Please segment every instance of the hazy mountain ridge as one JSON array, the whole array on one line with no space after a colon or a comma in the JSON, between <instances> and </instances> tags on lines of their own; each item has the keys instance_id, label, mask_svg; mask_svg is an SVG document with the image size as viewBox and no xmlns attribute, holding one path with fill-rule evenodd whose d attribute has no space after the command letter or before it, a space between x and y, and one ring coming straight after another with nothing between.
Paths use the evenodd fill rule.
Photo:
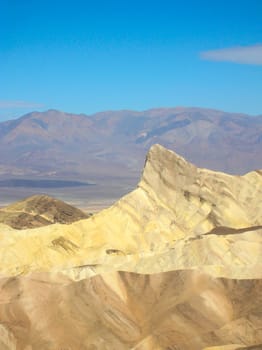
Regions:
<instances>
[{"instance_id":1,"label":"hazy mountain ridge","mask_svg":"<svg viewBox=\"0 0 262 350\"><path fill-rule=\"evenodd\" d=\"M111 111L99 113L90 116L65 113L54 110L39 113L33 112L17 120L0 123L0 166L2 177L18 173L27 176L53 176L65 178L83 178L88 179L113 177L137 179L146 153L150 146L155 143L160 143L169 148L174 150L199 166L235 173L244 173L253 169L261 169L262 159L262 116L253 117L241 114L233 114L209 109L176 107L172 108L154 109L142 112L128 111Z\"/></svg>"}]
</instances>

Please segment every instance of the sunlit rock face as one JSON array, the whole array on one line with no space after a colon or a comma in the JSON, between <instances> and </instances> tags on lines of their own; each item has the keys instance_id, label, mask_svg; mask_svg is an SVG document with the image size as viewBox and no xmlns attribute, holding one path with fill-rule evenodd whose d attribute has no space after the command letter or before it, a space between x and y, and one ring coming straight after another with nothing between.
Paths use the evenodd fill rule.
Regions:
<instances>
[{"instance_id":1,"label":"sunlit rock face","mask_svg":"<svg viewBox=\"0 0 262 350\"><path fill-rule=\"evenodd\" d=\"M229 350L246 348L262 345L262 171L255 171L242 176L234 176L198 168L176 154L156 144L149 150L141 180L136 189L109 208L89 218L68 225L54 224L38 228L18 230L2 224L0 232L0 345L0 349L42 350L126 349Z\"/></svg>"}]
</instances>

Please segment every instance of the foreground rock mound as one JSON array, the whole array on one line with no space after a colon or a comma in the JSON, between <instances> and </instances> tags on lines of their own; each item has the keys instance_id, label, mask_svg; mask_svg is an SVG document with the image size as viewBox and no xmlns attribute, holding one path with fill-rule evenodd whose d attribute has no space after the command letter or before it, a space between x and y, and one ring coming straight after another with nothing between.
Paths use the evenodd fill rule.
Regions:
<instances>
[{"instance_id":1,"label":"foreground rock mound","mask_svg":"<svg viewBox=\"0 0 262 350\"><path fill-rule=\"evenodd\" d=\"M73 349L86 350L128 349L139 350L219 350L254 349L262 345L262 257L262 171L255 171L242 176L234 176L197 168L181 157L158 145L154 145L148 154L143 174L137 188L111 207L87 219L67 225L56 224L34 229L18 231L3 225L0 231L0 272L2 276L0 284L0 349L33 350Z\"/></svg>"},{"instance_id":2,"label":"foreground rock mound","mask_svg":"<svg viewBox=\"0 0 262 350\"><path fill-rule=\"evenodd\" d=\"M0 210L0 222L4 223L16 229L22 229L39 227L49 225L55 223L68 224L88 217L88 215L76 208L62 201L46 195L34 195L11 205Z\"/></svg>"},{"instance_id":3,"label":"foreground rock mound","mask_svg":"<svg viewBox=\"0 0 262 350\"><path fill-rule=\"evenodd\" d=\"M0 309L0 321L9 337L16 340L14 349L39 349L43 350L60 349L80 350L101 349L109 350L113 349L168 350L166 349L199 350L215 345L235 345L229 349L238 349L245 344L249 345L262 343L262 280L231 280L218 278L196 271L176 271L150 275L142 275L124 272L113 272L96 276L74 283L60 276L36 275L2 280L0 287L2 298ZM7 345L0 345L1 350L13 349Z\"/></svg>"}]
</instances>

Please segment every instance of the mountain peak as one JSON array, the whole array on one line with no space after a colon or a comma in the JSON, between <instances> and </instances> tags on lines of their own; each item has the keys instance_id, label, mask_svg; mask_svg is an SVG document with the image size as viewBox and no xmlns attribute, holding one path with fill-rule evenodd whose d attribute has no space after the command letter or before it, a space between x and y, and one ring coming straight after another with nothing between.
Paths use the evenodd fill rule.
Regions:
<instances>
[{"instance_id":1,"label":"mountain peak","mask_svg":"<svg viewBox=\"0 0 262 350\"><path fill-rule=\"evenodd\" d=\"M180 163L194 165L192 164L180 155L173 150L171 150L165 147L160 144L156 143L151 146L149 150L146 158L146 162L151 160L151 159L155 161L160 160L167 158L173 161Z\"/></svg>"},{"instance_id":2,"label":"mountain peak","mask_svg":"<svg viewBox=\"0 0 262 350\"><path fill-rule=\"evenodd\" d=\"M199 168L187 161L182 157L158 144L150 148L146 160L142 177L140 182L139 187L157 201L159 201L169 209L177 218L179 227L186 227L185 231L190 231L189 227L193 224L195 232L202 233L217 226L240 227L248 227L255 222L259 222L259 217L262 213L252 211L258 206L257 199L261 196L261 180L257 173L253 172L244 176L234 176L221 172L216 172L203 168ZM253 195L247 204L246 193L252 189ZM230 207L238 219L236 220L226 208ZM188 220L184 219L188 216ZM195 225L199 220L199 224Z\"/></svg>"},{"instance_id":3,"label":"mountain peak","mask_svg":"<svg viewBox=\"0 0 262 350\"><path fill-rule=\"evenodd\" d=\"M250 347L255 344L262 344L261 321L261 297L262 279L261 258L262 236L262 176L254 171L255 176L233 176L196 167L172 151L157 144L149 149L142 179L138 187L111 207L88 219L66 225L50 225L33 230L27 229L18 232L6 226L0 228L0 275L1 302L0 307L0 349L7 349L30 349L134 349L179 349L183 350L218 349L240 349L238 342L248 349L261 349L261 345ZM47 196L36 196L8 209L13 211L29 209L46 217L52 207Z\"/></svg>"},{"instance_id":4,"label":"mountain peak","mask_svg":"<svg viewBox=\"0 0 262 350\"><path fill-rule=\"evenodd\" d=\"M155 143L163 144L176 151L183 156L188 156L197 166L237 174L244 173L253 169L261 168L262 156L261 148L262 142L262 118L243 116L206 109L181 107L179 108L161 108L141 112L129 111L111 111L95 114L91 116L67 113L53 109L43 112L34 112L19 119L4 123L0 123L0 155L1 163L5 167L4 172L9 174L10 166L14 167L25 174L30 175L32 169L43 175L51 171L62 176L71 176L74 168L74 176L89 178L91 172L94 177L99 173L105 178L114 177L118 183L119 174L127 179L133 176L132 185L137 179L148 147ZM151 157L155 157L162 152L156 148Z\"/></svg>"},{"instance_id":5,"label":"mountain peak","mask_svg":"<svg viewBox=\"0 0 262 350\"><path fill-rule=\"evenodd\" d=\"M197 167L192 164L176 153L164 147L159 144L154 144L150 149L147 155L143 172L141 183L145 183L148 184L158 192L160 185L175 187L185 185L184 182L188 183L192 182L197 172Z\"/></svg>"}]
</instances>

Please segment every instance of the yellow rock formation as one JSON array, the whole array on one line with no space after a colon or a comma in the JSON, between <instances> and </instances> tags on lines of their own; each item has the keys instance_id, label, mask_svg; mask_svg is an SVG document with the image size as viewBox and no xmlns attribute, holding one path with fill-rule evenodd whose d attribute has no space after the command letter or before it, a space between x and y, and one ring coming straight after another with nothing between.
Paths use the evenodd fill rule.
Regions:
<instances>
[{"instance_id":1,"label":"yellow rock formation","mask_svg":"<svg viewBox=\"0 0 262 350\"><path fill-rule=\"evenodd\" d=\"M262 343L262 171L255 171L242 176L233 176L196 167L181 157L159 145L155 145L149 151L141 180L135 190L124 197L111 207L89 218L67 225L56 224L34 229L16 230L2 224L0 228L0 340L0 349L33 350L93 350L98 349L169 350L235 350Z\"/></svg>"},{"instance_id":2,"label":"yellow rock formation","mask_svg":"<svg viewBox=\"0 0 262 350\"><path fill-rule=\"evenodd\" d=\"M149 152L141 181L135 190L121 199L113 206L88 219L79 221L69 225L56 224L35 229L17 231L5 228L1 229L0 238L1 274L13 275L35 271L48 271L87 265L105 265L124 264L126 269L129 262L132 267L148 257L150 261L157 255L162 256L161 261L175 254L179 258L165 266L165 261L156 268L156 272L173 269L171 265L175 263L174 268L213 266L217 268L216 276L220 267L231 265L233 261L237 268L260 264L262 217L262 176L260 172L254 172L241 176L233 176L197 168L171 151L165 149L159 145L154 145ZM145 269L145 273L153 273L155 269ZM233 268L232 273L228 271L231 278L234 273ZM135 271L144 272L140 269Z\"/></svg>"}]
</instances>

